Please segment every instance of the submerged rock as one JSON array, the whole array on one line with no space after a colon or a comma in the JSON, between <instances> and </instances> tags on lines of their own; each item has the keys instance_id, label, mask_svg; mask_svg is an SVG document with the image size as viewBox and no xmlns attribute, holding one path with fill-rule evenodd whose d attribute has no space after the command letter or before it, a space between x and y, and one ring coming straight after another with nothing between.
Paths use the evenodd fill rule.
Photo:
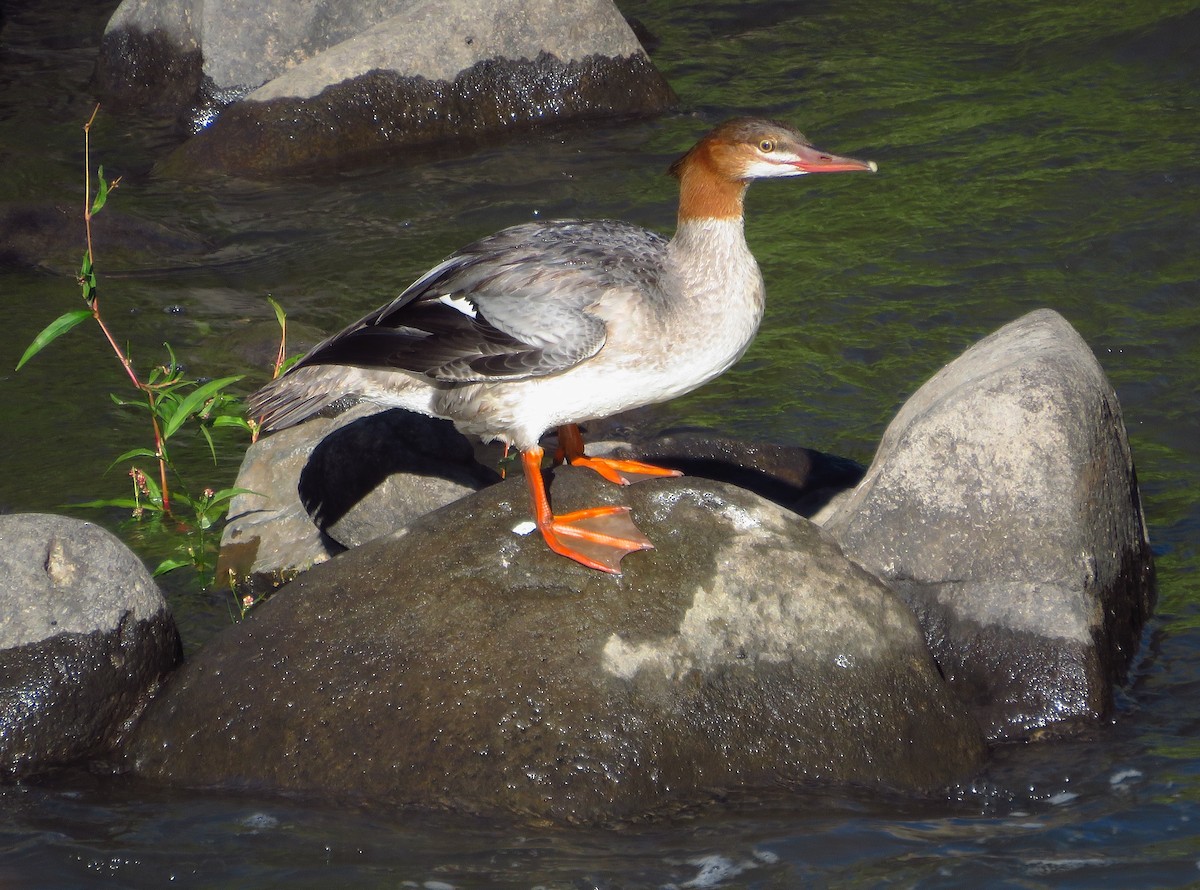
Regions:
<instances>
[{"instance_id":1,"label":"submerged rock","mask_svg":"<svg viewBox=\"0 0 1200 890\"><path fill-rule=\"evenodd\" d=\"M110 533L88 522L42 514L0 515L0 778L13 779L107 754L144 707L149 696L182 655L178 634L158 587L140 561Z\"/></svg>"},{"instance_id":2,"label":"submerged rock","mask_svg":"<svg viewBox=\"0 0 1200 890\"><path fill-rule=\"evenodd\" d=\"M961 779L979 766L984 750L978 727L939 676L911 610L883 585L847 561L818 527L754 495L721 483L690 479L656 480L621 490L585 469L557 469L550 493L562 512L597 503L626 502L658 550L627 556L619 578L589 570L549 552L538 535L513 532L527 514L525 485L519 478L486 489L416 521L397 534L349 552L302 575L188 663L152 707L129 749L129 763L142 775L185 785L264 788L380 798L402 804L590 822L630 818L701 800L727 789L762 789L818 781L930 790Z\"/></svg>"},{"instance_id":3,"label":"submerged rock","mask_svg":"<svg viewBox=\"0 0 1200 890\"><path fill-rule=\"evenodd\" d=\"M353 2L302 7L267 0L251 3L208 2L198 11L190 4L125 0L111 19L102 44L97 79L101 92L127 104L193 104L196 134L166 166L173 172L218 169L247 173L266 173L321 165L402 147L436 147L441 151L518 127L555 121L662 112L676 100L611 0L587 0L566 7L548 0L457 0L448 4Z\"/></svg>"},{"instance_id":4,"label":"submerged rock","mask_svg":"<svg viewBox=\"0 0 1200 890\"><path fill-rule=\"evenodd\" d=\"M1089 347L1059 314L1040 309L985 338L937 374L908 401L890 425L864 480L824 524L848 555L899 591L919 615L934 655L951 684L975 709L991 738L1013 738L1046 732L1067 733L1104 715L1112 705L1113 684L1123 680L1154 602L1153 566L1133 463L1117 398Z\"/></svg>"}]
</instances>

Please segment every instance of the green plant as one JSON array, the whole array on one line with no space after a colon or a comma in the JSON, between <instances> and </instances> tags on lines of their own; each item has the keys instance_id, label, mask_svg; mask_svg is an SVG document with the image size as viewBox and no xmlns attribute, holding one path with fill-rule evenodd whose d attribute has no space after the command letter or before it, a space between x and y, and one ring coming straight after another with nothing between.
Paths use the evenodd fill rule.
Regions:
<instances>
[{"instance_id":1,"label":"green plant","mask_svg":"<svg viewBox=\"0 0 1200 890\"><path fill-rule=\"evenodd\" d=\"M147 414L153 435L153 448L137 447L122 453L109 467L133 461L128 472L134 485L131 498L94 500L78 507L120 507L130 509L135 519L156 518L179 539L174 548L176 555L163 560L156 568L155 575L188 565L211 578L215 543L211 530L221 521L232 498L245 490L204 488L200 496L190 494L168 445L184 430L195 430L205 439L215 465L217 453L212 431L221 427L243 429L255 436L257 427L243 416L239 400L228 390L241 379L239 375L204 381L188 378L167 343L168 362L153 367L144 379L138 374L128 352L119 345L101 313L92 234L92 218L102 210L121 179L106 180L102 166L97 169L95 193L93 197L90 152L90 134L99 110L98 105L84 127L85 198L84 209L86 248L78 279L86 309L73 310L58 317L37 335L17 364L17 371L52 342L90 318L95 321L139 397L133 400L111 395L117 405ZM137 463L140 459L154 461L155 473L146 473ZM283 310L272 300L282 326ZM179 516L180 511L191 515L185 520Z\"/></svg>"}]
</instances>

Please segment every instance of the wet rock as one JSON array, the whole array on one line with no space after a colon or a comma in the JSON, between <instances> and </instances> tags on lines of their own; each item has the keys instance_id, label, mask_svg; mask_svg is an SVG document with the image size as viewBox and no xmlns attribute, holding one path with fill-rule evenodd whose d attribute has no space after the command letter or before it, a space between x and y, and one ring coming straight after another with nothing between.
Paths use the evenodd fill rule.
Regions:
<instances>
[{"instance_id":1,"label":"wet rock","mask_svg":"<svg viewBox=\"0 0 1200 890\"><path fill-rule=\"evenodd\" d=\"M203 76L193 105L209 104L200 129L163 167L173 175L212 169L262 174L352 160L402 148L437 147L440 152L509 130L554 121L662 112L676 99L610 0L591 0L565 7L550 0L459 0L450 4L350 3L333 15L328 4L297 15L292 3L284 14L276 0L253 3L208 3L193 19L190 9L126 0L110 23L102 48L99 80L106 92L138 94L144 67L136 58L153 36L178 48L179 61L159 64L163 70L185 66L196 46L202 51Z\"/></svg>"},{"instance_id":2,"label":"wet rock","mask_svg":"<svg viewBox=\"0 0 1200 890\"><path fill-rule=\"evenodd\" d=\"M936 375L909 400L889 427L864 480L825 525L850 557L889 582L917 611L938 664L961 697L972 704L991 738L1068 732L1107 713L1115 684L1123 679L1154 601L1153 567L1131 455L1117 398L1088 346L1059 314L1041 309L988 336Z\"/></svg>"},{"instance_id":3,"label":"wet rock","mask_svg":"<svg viewBox=\"0 0 1200 890\"><path fill-rule=\"evenodd\" d=\"M560 512L600 503L626 503L658 550L629 555L619 578L588 570L550 552L538 535L513 532L528 513L523 479L508 479L414 522L403 531L340 556L304 574L206 647L155 701L128 749L129 765L142 775L183 785L265 788L387 800L396 804L589 822L625 819L702 800L728 789L763 789L817 781L931 790L962 778L979 766L984 750L978 726L942 682L911 611L886 587L849 562L818 527L752 494L718 482L669 478L620 489L584 469L560 468L553 473L551 496Z\"/></svg>"},{"instance_id":4,"label":"wet rock","mask_svg":"<svg viewBox=\"0 0 1200 890\"><path fill-rule=\"evenodd\" d=\"M147 698L182 656L178 633L157 586L141 562L110 533L87 522L41 514L0 515L0 778L13 779L106 754L144 707Z\"/></svg>"},{"instance_id":5,"label":"wet rock","mask_svg":"<svg viewBox=\"0 0 1200 890\"><path fill-rule=\"evenodd\" d=\"M103 35L95 79L106 104L174 112L212 101L233 101L298 64L398 13L408 3L361 0L312 4L279 3L268 0L207 0L202 5L190 0L123 0L111 17Z\"/></svg>"}]
</instances>

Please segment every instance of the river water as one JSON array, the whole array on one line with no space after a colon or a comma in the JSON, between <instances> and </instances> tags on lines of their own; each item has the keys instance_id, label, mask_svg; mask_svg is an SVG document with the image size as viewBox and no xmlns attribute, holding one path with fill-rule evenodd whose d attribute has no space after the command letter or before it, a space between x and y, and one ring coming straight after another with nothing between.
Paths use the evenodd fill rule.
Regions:
<instances>
[{"instance_id":1,"label":"river water","mask_svg":"<svg viewBox=\"0 0 1200 890\"><path fill-rule=\"evenodd\" d=\"M767 280L770 306L762 334L740 365L716 383L663 409L663 421L707 424L732 434L816 447L867 462L893 411L930 375L981 336L1039 306L1060 310L1091 345L1119 394L1135 457L1159 573L1159 606L1111 721L1080 740L1003 748L973 784L923 799L823 790L728 804L673 823L598 832L508 825L293 799L235 797L176 791L79 771L0 791L0 886L471 887L1110 887L1200 885L1200 508L1200 160L1200 4L1185 2L1068 4L1010 0L991 3L740 0L627 0L622 8L661 39L653 58L682 98L679 110L662 118L522 135L485 149L265 183L214 177L182 184L155 176L152 167L179 139L169 122L101 113L93 137L94 160L123 182L99 221L101 294L106 313L142 367L161 361L166 341L195 375L247 374L246 391L264 379L275 326L267 295L283 303L301 340L330 331L384 301L453 248L505 225L540 217L617 217L669 232L676 198L665 166L713 123L736 113L761 113L797 122L823 149L877 160L880 174L759 183L749 193L747 233ZM140 419L110 402L123 379L93 328L80 327L17 373L9 371L38 329L79 302L74 282L82 236L56 209L82 206L82 125L92 110L88 81L101 29L116 3L7 2L0 53L0 507L23 512L124 494L128 481L112 458L143 442ZM163 582L191 652L230 621L231 596L175 572ZM183 458L206 485L231 483L243 444L226 439L215 467L197 444ZM115 528L152 564L163 543L114 511L71 510Z\"/></svg>"}]
</instances>

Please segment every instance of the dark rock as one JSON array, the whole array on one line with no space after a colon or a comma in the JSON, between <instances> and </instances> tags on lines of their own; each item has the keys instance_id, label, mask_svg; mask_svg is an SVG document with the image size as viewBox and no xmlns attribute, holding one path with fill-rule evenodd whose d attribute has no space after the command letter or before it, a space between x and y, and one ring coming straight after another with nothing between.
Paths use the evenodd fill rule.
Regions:
<instances>
[{"instance_id":1,"label":"dark rock","mask_svg":"<svg viewBox=\"0 0 1200 890\"><path fill-rule=\"evenodd\" d=\"M915 608L940 667L959 694L973 705L991 738L1068 732L1108 713L1115 684L1123 679L1154 601L1153 566L1132 459L1116 396L1085 342L1059 314L1043 309L1022 318L981 341L933 377L909 400L889 427L864 480L824 525L852 558L887 581Z\"/></svg>"},{"instance_id":2,"label":"dark rock","mask_svg":"<svg viewBox=\"0 0 1200 890\"><path fill-rule=\"evenodd\" d=\"M616 447L612 453L618 457L630 457L681 471L686 475L729 483L752 492L801 515L811 518L826 506L834 496L854 486L862 479L864 468L854 461L802 447L748 441L696 428L670 430L651 436L633 438L629 444Z\"/></svg>"},{"instance_id":3,"label":"dark rock","mask_svg":"<svg viewBox=\"0 0 1200 890\"><path fill-rule=\"evenodd\" d=\"M165 21L148 10L149 19L123 21L121 17L123 10L145 5L125 2L110 22L102 40L92 84L105 106L113 110L140 110L154 113L175 114L196 100L204 81L203 58L197 37L191 30L188 19ZM180 3L179 8L192 5Z\"/></svg>"},{"instance_id":4,"label":"dark rock","mask_svg":"<svg viewBox=\"0 0 1200 890\"><path fill-rule=\"evenodd\" d=\"M378 69L332 85L315 97L258 99L260 90L225 111L215 123L186 142L161 166L164 173L180 176L213 169L242 174L265 174L313 169L334 161L340 164L361 162L399 151L464 151L500 134L549 122L657 113L669 107L675 98L644 55L614 60L599 56L565 62L543 52L534 59L490 59L479 62L447 82Z\"/></svg>"},{"instance_id":5,"label":"dark rock","mask_svg":"<svg viewBox=\"0 0 1200 890\"><path fill-rule=\"evenodd\" d=\"M33 270L76 276L87 242L81 207L73 205L22 203L0 205L0 269ZM125 214L111 204L93 219L92 232L96 253L106 258L105 277L128 277L135 274L161 274L161 271L131 272L130 268L146 269L150 264L160 271L165 258L194 255L211 247L197 236Z\"/></svg>"},{"instance_id":6,"label":"dark rock","mask_svg":"<svg viewBox=\"0 0 1200 890\"><path fill-rule=\"evenodd\" d=\"M106 755L142 710L149 696L182 656L178 633L156 584L140 561L108 532L87 522L40 514L0 515L0 778L20 778L61 765Z\"/></svg>"},{"instance_id":7,"label":"dark rock","mask_svg":"<svg viewBox=\"0 0 1200 890\"><path fill-rule=\"evenodd\" d=\"M600 503L625 502L659 549L626 557L619 578L589 570L549 552L539 535L513 533L528 511L524 480L512 478L409 524L405 531L351 551L307 572L221 636L179 672L142 721L128 750L129 764L140 774L176 784L303 791L413 805L586 822L626 819L706 799L727 789L764 789L818 781L929 790L961 779L978 767L985 752L978 727L939 676L911 611L887 588L846 560L819 528L756 496L721 483L682 479L658 480L626 488L610 485L586 469L555 470L551 494L560 512Z\"/></svg>"}]
</instances>

